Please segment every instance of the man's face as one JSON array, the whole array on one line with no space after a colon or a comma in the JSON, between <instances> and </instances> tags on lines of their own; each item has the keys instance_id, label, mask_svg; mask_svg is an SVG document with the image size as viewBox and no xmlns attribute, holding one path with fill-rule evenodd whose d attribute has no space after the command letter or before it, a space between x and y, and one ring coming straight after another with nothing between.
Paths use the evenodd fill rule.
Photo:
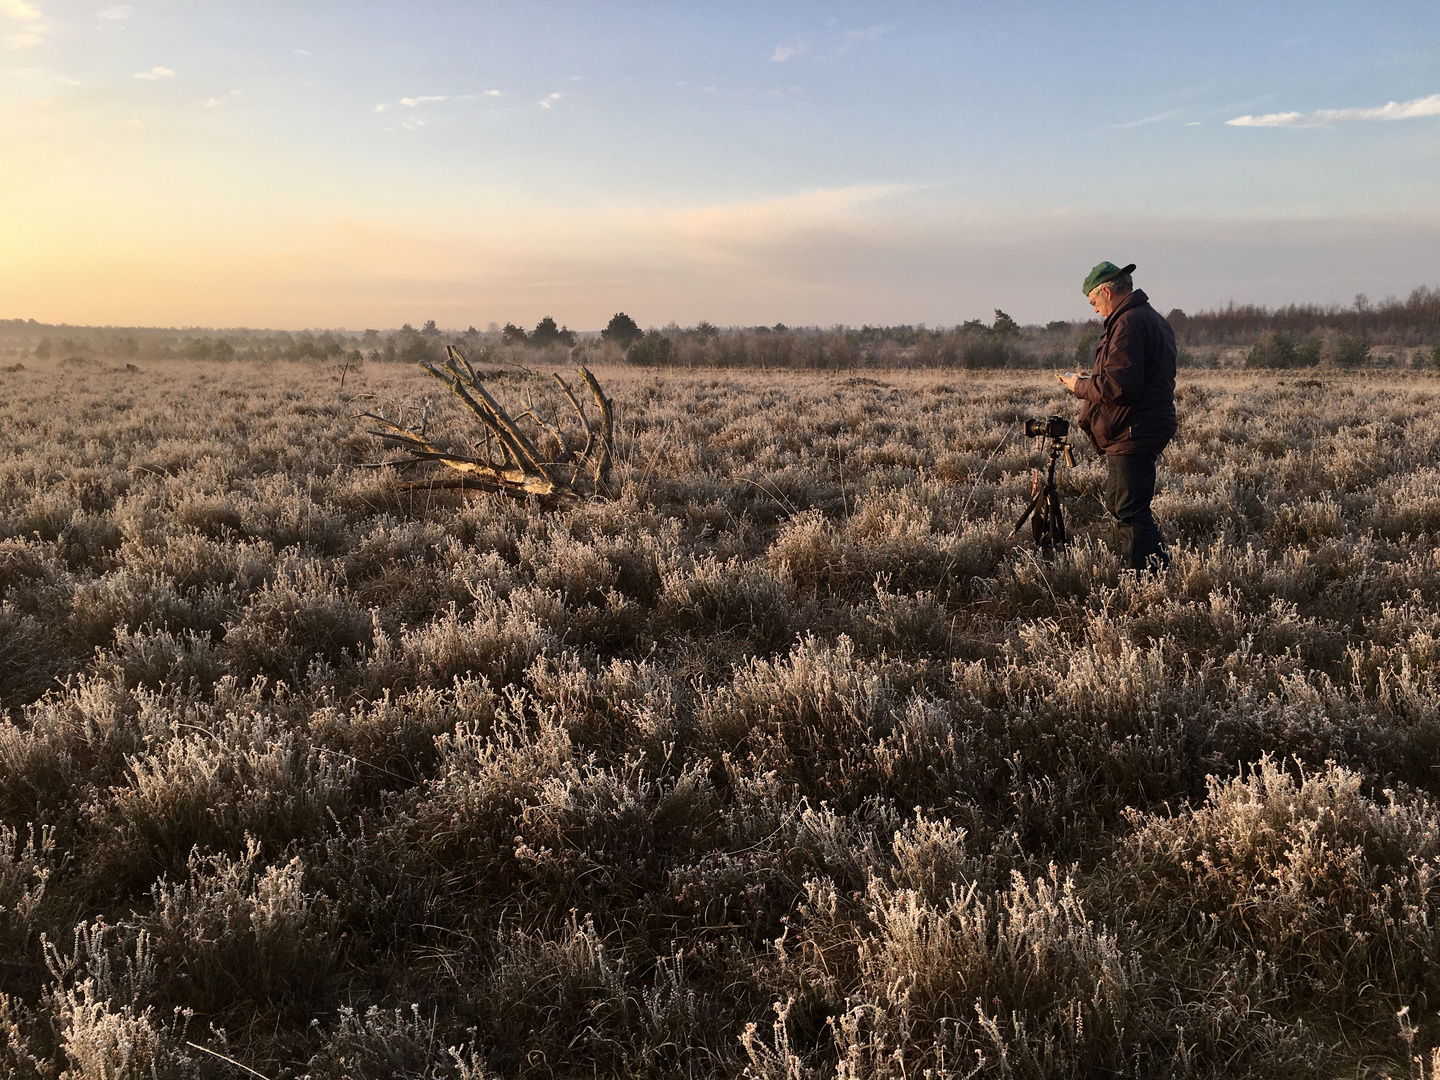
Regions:
<instances>
[{"instance_id":1,"label":"man's face","mask_svg":"<svg viewBox=\"0 0 1440 1080\"><path fill-rule=\"evenodd\" d=\"M1089 302L1094 310L1103 318L1107 318L1114 310L1116 306L1109 286L1102 284L1091 291L1088 295Z\"/></svg>"}]
</instances>

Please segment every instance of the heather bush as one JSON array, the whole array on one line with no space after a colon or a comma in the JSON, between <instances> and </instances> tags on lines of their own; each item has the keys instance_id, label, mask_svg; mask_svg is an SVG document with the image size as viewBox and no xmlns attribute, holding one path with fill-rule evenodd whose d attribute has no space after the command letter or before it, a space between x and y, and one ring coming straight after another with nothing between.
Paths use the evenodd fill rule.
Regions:
<instances>
[{"instance_id":1,"label":"heather bush","mask_svg":"<svg viewBox=\"0 0 1440 1080\"><path fill-rule=\"evenodd\" d=\"M869 892L866 918L875 928L857 950L858 982L845 1012L835 1020L840 1076L897 1075L964 1062L1001 1075L1044 1076L1122 1071L1138 1047L1127 1045L1127 1022L1137 1005L1136 957L1126 956L1114 934L1098 924L1075 893L1074 882L1049 876L1030 882L1019 876L1009 887L986 897L957 885L947 899L933 906L911 890L891 891L875 883ZM815 890L807 902L820 917L831 903L824 890Z\"/></svg>"},{"instance_id":2,"label":"heather bush","mask_svg":"<svg viewBox=\"0 0 1440 1080\"><path fill-rule=\"evenodd\" d=\"M340 1006L334 1030L328 1034L323 1048L305 1063L306 1075L318 1080L431 1080L442 1077L458 1080L488 1080L492 1075L470 1045L446 1047L433 1012L428 1018L414 1002L409 1008L385 1010L371 1005L362 1016L349 1006Z\"/></svg>"},{"instance_id":3,"label":"heather bush","mask_svg":"<svg viewBox=\"0 0 1440 1080\"><path fill-rule=\"evenodd\" d=\"M52 944L46 944L46 962L52 981L46 996L54 1037L68 1067L61 1077L143 1080L196 1075L186 1044L190 1013L178 1009L168 1018L147 1002L156 980L156 959L146 932L117 935L102 921L76 926L71 953L65 954ZM50 1071L41 1066L40 1076Z\"/></svg>"},{"instance_id":4,"label":"heather bush","mask_svg":"<svg viewBox=\"0 0 1440 1080\"><path fill-rule=\"evenodd\" d=\"M312 562L288 567L285 574L259 588L237 622L226 627L224 645L231 668L244 677L263 675L298 683L314 661L335 664L357 661L372 642L373 621L368 611L357 605L333 579Z\"/></svg>"},{"instance_id":5,"label":"heather bush","mask_svg":"<svg viewBox=\"0 0 1440 1080\"><path fill-rule=\"evenodd\" d=\"M247 836L245 848L236 858L223 853L204 856L192 850L184 882L158 882L152 888L153 908L144 921L160 974L157 994L205 1015L215 1015L239 1005L309 1017L327 1004L338 956L338 941L328 899L305 890L303 861L297 856L283 863L264 865L260 844Z\"/></svg>"},{"instance_id":6,"label":"heather bush","mask_svg":"<svg viewBox=\"0 0 1440 1080\"><path fill-rule=\"evenodd\" d=\"M54 872L59 858L55 846L53 829L31 827L23 843L17 830L0 824L0 940L9 955L27 949L36 928L36 921L45 893L47 882Z\"/></svg>"},{"instance_id":7,"label":"heather bush","mask_svg":"<svg viewBox=\"0 0 1440 1080\"><path fill-rule=\"evenodd\" d=\"M129 688L144 687L157 690L168 686L186 688L193 686L201 692L210 688L226 669L210 637L203 637L190 630L176 636L167 630L142 629L134 632L121 628L116 631L114 646L109 650L101 650L94 664L94 671L99 677L110 679Z\"/></svg>"},{"instance_id":8,"label":"heather bush","mask_svg":"<svg viewBox=\"0 0 1440 1080\"><path fill-rule=\"evenodd\" d=\"M114 830L112 841L97 853L118 880L155 871L179 872L195 847L216 852L238 852L255 837L271 852L292 841L319 837L334 814L348 805L355 769L352 759L324 753L299 731L281 726L273 717L230 713L210 717L208 726L174 723L165 735L148 739L145 752L128 756L124 779L110 789L103 826Z\"/></svg>"},{"instance_id":9,"label":"heather bush","mask_svg":"<svg viewBox=\"0 0 1440 1080\"><path fill-rule=\"evenodd\" d=\"M1125 847L1138 909L1148 916L1192 921L1191 935L1206 925L1211 948L1262 952L1286 977L1289 994L1299 1000L1316 999L1354 1021L1389 1022L1396 1009L1417 1004L1435 992L1436 958L1440 943L1440 813L1430 799L1386 793L1378 800L1363 794L1361 776L1332 764L1314 773L1293 773L1266 756L1243 776L1227 781L1211 777L1206 802L1180 816L1143 819Z\"/></svg>"}]
</instances>

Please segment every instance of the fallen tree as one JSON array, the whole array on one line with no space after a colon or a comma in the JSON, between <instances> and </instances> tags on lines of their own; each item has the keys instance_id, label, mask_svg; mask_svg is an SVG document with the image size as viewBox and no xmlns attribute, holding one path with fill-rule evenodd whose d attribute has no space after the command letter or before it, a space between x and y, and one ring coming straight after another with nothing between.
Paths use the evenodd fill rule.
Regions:
<instances>
[{"instance_id":1,"label":"fallen tree","mask_svg":"<svg viewBox=\"0 0 1440 1080\"><path fill-rule=\"evenodd\" d=\"M457 348L448 345L444 365L422 360L420 367L450 390L482 424L483 438L468 455L440 446L429 437L429 405L423 409L417 425L406 425L403 407L398 406L393 420L383 410L358 414L380 426L367 431L410 456L396 460L371 463L371 467L409 467L433 461L460 475L454 477L416 481L398 485L402 491L420 488L465 488L495 492L518 498L535 497L548 505L563 507L589 497L608 495L613 451L614 406L590 370L581 364L576 371L598 410L598 420L593 423L576 391L557 372L552 377L580 420L582 441L569 437L558 422L545 418L530 401L518 419L533 424L535 431L527 432L487 389L479 375ZM554 453L543 455L536 442L545 443Z\"/></svg>"}]
</instances>

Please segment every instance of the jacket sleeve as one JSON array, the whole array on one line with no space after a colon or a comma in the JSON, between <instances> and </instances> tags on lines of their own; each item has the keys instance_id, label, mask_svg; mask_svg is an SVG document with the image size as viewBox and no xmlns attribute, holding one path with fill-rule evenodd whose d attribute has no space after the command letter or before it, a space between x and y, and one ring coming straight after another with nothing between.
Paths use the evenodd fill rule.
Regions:
<instances>
[{"instance_id":1,"label":"jacket sleeve","mask_svg":"<svg viewBox=\"0 0 1440 1080\"><path fill-rule=\"evenodd\" d=\"M1094 403L1126 406L1133 405L1141 396L1145 385L1144 346L1138 329L1131 320L1122 318L1112 330L1104 354L1098 357L1090 378L1082 380L1077 384L1077 395Z\"/></svg>"}]
</instances>

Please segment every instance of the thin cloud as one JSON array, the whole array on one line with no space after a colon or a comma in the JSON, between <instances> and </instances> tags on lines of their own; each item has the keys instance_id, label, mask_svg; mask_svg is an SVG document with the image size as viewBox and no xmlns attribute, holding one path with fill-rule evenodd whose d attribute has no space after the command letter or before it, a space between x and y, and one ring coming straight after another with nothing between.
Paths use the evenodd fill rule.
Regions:
<instances>
[{"instance_id":1,"label":"thin cloud","mask_svg":"<svg viewBox=\"0 0 1440 1080\"><path fill-rule=\"evenodd\" d=\"M1173 109L1132 121L1111 125L1112 130L1127 130L1162 122L1177 117L1180 113L1180 109Z\"/></svg>"},{"instance_id":2,"label":"thin cloud","mask_svg":"<svg viewBox=\"0 0 1440 1080\"><path fill-rule=\"evenodd\" d=\"M863 44L879 39L894 29L892 24L877 24L865 28L848 30L842 34L839 44L822 57L826 61L836 61L842 59ZM771 58L779 60L778 56Z\"/></svg>"},{"instance_id":3,"label":"thin cloud","mask_svg":"<svg viewBox=\"0 0 1440 1080\"><path fill-rule=\"evenodd\" d=\"M0 0L0 13L22 21L37 21L41 19L41 12L33 5L23 0Z\"/></svg>"},{"instance_id":4,"label":"thin cloud","mask_svg":"<svg viewBox=\"0 0 1440 1080\"><path fill-rule=\"evenodd\" d=\"M1225 121L1228 126L1247 127L1319 127L1339 123L1366 121L1392 121L1440 116L1440 93L1404 102L1389 102L1383 106L1356 108L1319 110L1311 113L1291 112L1265 114L1258 116L1246 115Z\"/></svg>"},{"instance_id":5,"label":"thin cloud","mask_svg":"<svg viewBox=\"0 0 1440 1080\"><path fill-rule=\"evenodd\" d=\"M771 58L772 62L783 63L795 56L803 54L809 51L809 46L803 44L794 46L782 45L776 45Z\"/></svg>"},{"instance_id":6,"label":"thin cloud","mask_svg":"<svg viewBox=\"0 0 1440 1080\"><path fill-rule=\"evenodd\" d=\"M545 98L536 103L540 108L548 110L552 108L553 103L559 100L563 97L563 93L558 91L552 93Z\"/></svg>"},{"instance_id":7,"label":"thin cloud","mask_svg":"<svg viewBox=\"0 0 1440 1080\"><path fill-rule=\"evenodd\" d=\"M497 89L492 89L483 92L483 96L493 98L498 98L504 96L504 92Z\"/></svg>"},{"instance_id":8,"label":"thin cloud","mask_svg":"<svg viewBox=\"0 0 1440 1080\"><path fill-rule=\"evenodd\" d=\"M449 95L422 95L420 96L402 98L399 103L404 106L413 108L422 104L446 102L451 99Z\"/></svg>"},{"instance_id":9,"label":"thin cloud","mask_svg":"<svg viewBox=\"0 0 1440 1080\"><path fill-rule=\"evenodd\" d=\"M16 50L35 47L44 43L44 36L49 28L41 23L42 14L38 8L25 0L0 0L0 13L16 20L26 25L22 32L5 36L4 43L7 49Z\"/></svg>"},{"instance_id":10,"label":"thin cloud","mask_svg":"<svg viewBox=\"0 0 1440 1080\"><path fill-rule=\"evenodd\" d=\"M296 55L307 58L311 55L309 51L304 49L296 48L291 51Z\"/></svg>"},{"instance_id":11,"label":"thin cloud","mask_svg":"<svg viewBox=\"0 0 1440 1080\"><path fill-rule=\"evenodd\" d=\"M115 21L120 21L126 19L134 12L131 5L120 4L104 8L94 14L98 18Z\"/></svg>"},{"instance_id":12,"label":"thin cloud","mask_svg":"<svg viewBox=\"0 0 1440 1080\"><path fill-rule=\"evenodd\" d=\"M172 77L176 74L173 69L157 66L145 72L138 72L134 74L134 78L147 81L157 81Z\"/></svg>"},{"instance_id":13,"label":"thin cloud","mask_svg":"<svg viewBox=\"0 0 1440 1080\"><path fill-rule=\"evenodd\" d=\"M845 36L848 40L857 41L875 40L887 33L893 28L893 24L879 24L862 29L846 31Z\"/></svg>"},{"instance_id":14,"label":"thin cloud","mask_svg":"<svg viewBox=\"0 0 1440 1080\"><path fill-rule=\"evenodd\" d=\"M375 106L373 111L376 113L382 113L387 110L387 105L384 103L380 103Z\"/></svg>"}]
</instances>

